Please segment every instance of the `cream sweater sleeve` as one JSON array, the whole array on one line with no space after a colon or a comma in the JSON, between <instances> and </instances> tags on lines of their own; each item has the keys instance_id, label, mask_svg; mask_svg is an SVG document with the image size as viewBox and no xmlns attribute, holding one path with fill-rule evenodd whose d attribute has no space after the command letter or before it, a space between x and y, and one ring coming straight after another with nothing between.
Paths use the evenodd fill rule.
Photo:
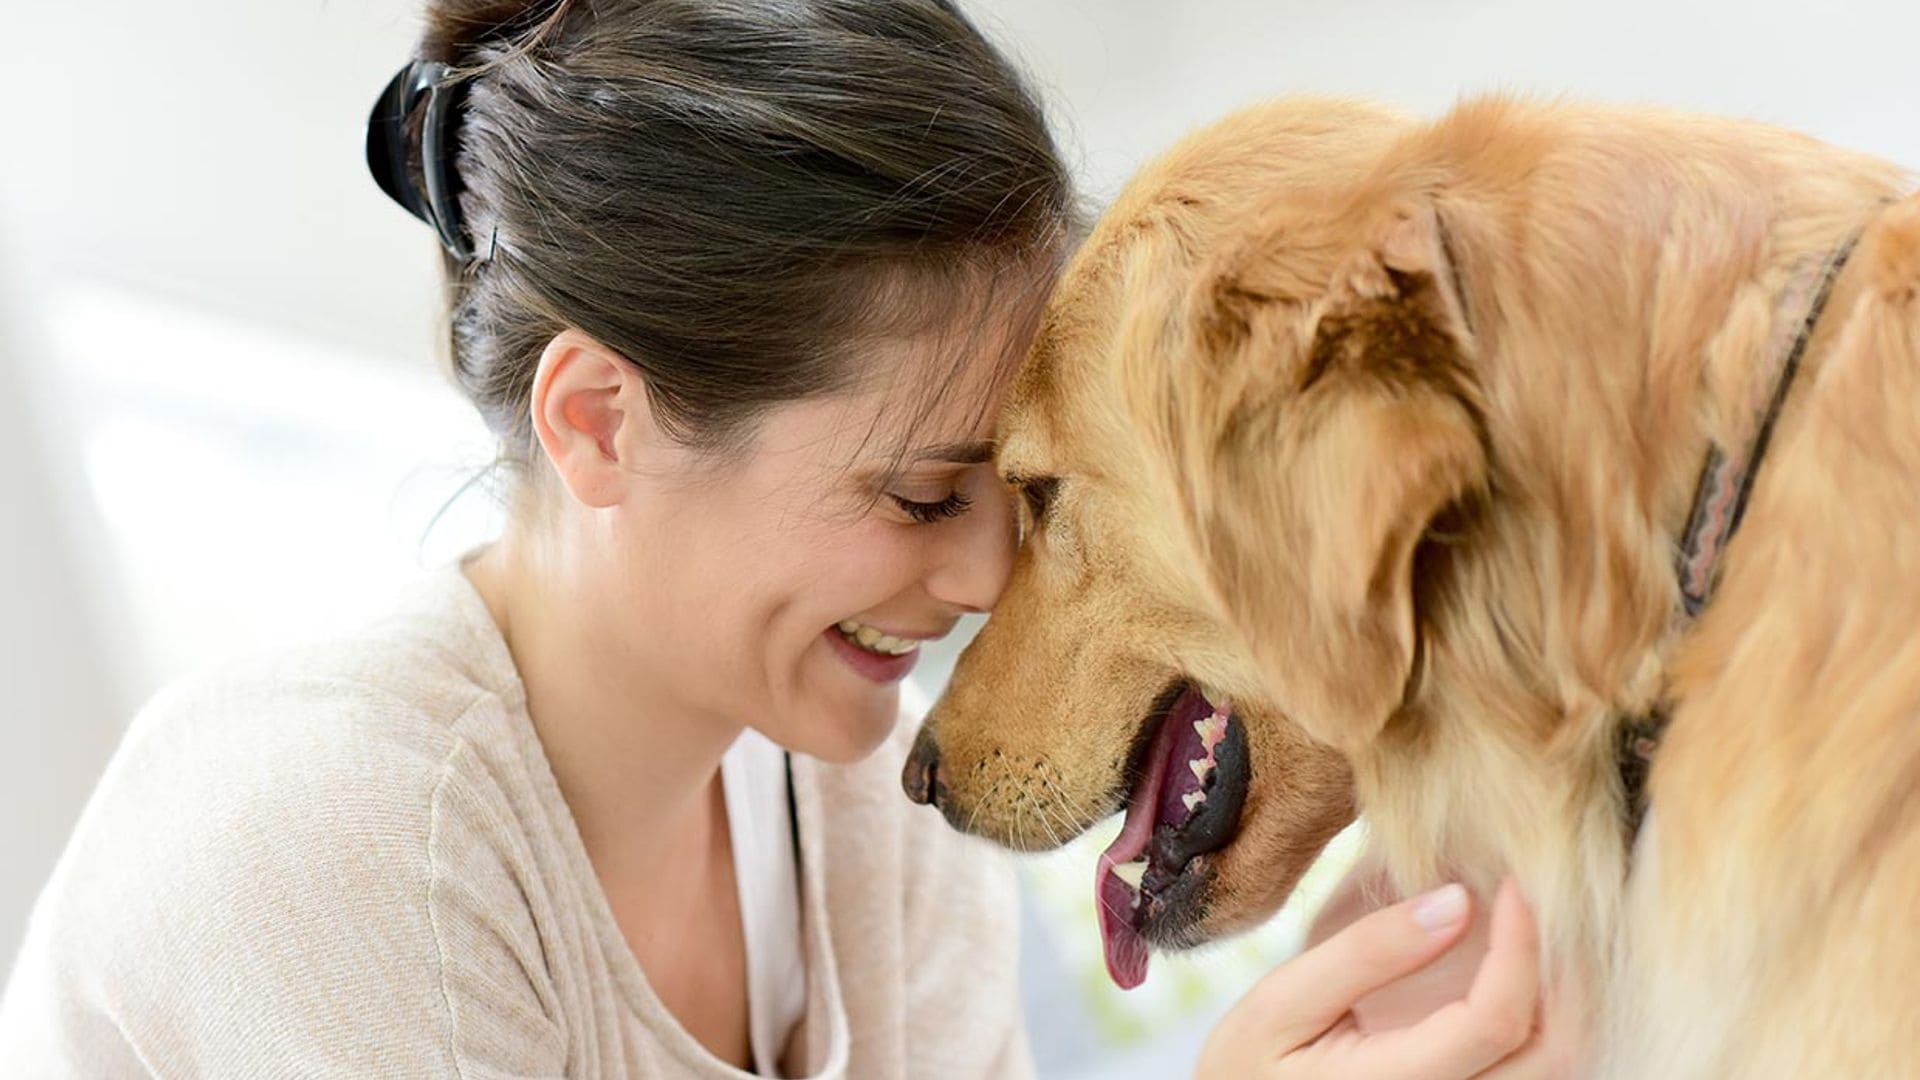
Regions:
<instances>
[{"instance_id":1,"label":"cream sweater sleeve","mask_svg":"<svg viewBox=\"0 0 1920 1080\"><path fill-rule=\"evenodd\" d=\"M910 1061L910 1075L956 1080L1021 1080L1034 1074L1020 994L1019 889L1007 854L952 830L935 810L923 807L910 808L905 932L909 1009L924 1025L957 1035L970 1048L965 1059L948 1062Z\"/></svg>"},{"instance_id":2,"label":"cream sweater sleeve","mask_svg":"<svg viewBox=\"0 0 1920 1080\"><path fill-rule=\"evenodd\" d=\"M899 776L921 716L916 702L909 700L899 730L874 756L852 767L820 769L823 792L844 835L829 871L836 878L835 944L887 957L846 988L850 1008L866 1020L854 1027L854 1077L892 1076L931 1080L1020 1080L1034 1074L1024 1026L1019 977L1019 895L1013 868L1004 852L950 828L936 809L911 804L900 789Z\"/></svg>"},{"instance_id":3,"label":"cream sweater sleeve","mask_svg":"<svg viewBox=\"0 0 1920 1080\"><path fill-rule=\"evenodd\" d=\"M372 688L285 673L243 681L210 680L162 696L140 716L97 790L38 906L0 1009L0 1058L9 1076L314 1077L427 1076L561 1076L567 1061L544 983L539 941L526 910L497 900L516 893L517 855L489 824L498 797L461 738L462 723L413 715L421 708Z\"/></svg>"},{"instance_id":4,"label":"cream sweater sleeve","mask_svg":"<svg viewBox=\"0 0 1920 1080\"><path fill-rule=\"evenodd\" d=\"M964 1033L980 1051L985 1067L977 1075L1001 1080L1021 1080L1035 1075L1020 995L1020 888L1009 854L981 840L957 833L934 808L906 804L895 780L887 789L905 808L905 917L910 966L921 974L907 983L914 1013ZM902 692L902 723L891 744L898 761L889 778L897 778L932 702L911 683ZM969 1067L949 1069L925 1061L919 1065L927 1076L969 1076Z\"/></svg>"}]
</instances>

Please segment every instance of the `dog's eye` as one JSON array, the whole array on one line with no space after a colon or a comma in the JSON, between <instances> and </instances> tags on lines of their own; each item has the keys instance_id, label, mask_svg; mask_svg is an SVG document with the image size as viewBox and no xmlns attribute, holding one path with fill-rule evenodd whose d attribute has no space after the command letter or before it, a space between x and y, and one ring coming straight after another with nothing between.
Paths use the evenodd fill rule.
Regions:
<instances>
[{"instance_id":1,"label":"dog's eye","mask_svg":"<svg viewBox=\"0 0 1920 1080\"><path fill-rule=\"evenodd\" d=\"M1058 477L1042 477L1020 480L1020 489L1033 522L1036 526L1042 521L1056 494L1059 484Z\"/></svg>"}]
</instances>

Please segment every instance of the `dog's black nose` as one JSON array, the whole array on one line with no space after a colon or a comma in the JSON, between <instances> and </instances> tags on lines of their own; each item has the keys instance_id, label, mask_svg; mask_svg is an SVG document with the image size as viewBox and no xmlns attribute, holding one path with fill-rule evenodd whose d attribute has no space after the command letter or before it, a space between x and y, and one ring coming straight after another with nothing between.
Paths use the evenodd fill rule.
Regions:
<instances>
[{"instance_id":1,"label":"dog's black nose","mask_svg":"<svg viewBox=\"0 0 1920 1080\"><path fill-rule=\"evenodd\" d=\"M922 726L903 769L902 784L906 794L913 802L925 805L936 805L937 791L938 745L931 728Z\"/></svg>"}]
</instances>

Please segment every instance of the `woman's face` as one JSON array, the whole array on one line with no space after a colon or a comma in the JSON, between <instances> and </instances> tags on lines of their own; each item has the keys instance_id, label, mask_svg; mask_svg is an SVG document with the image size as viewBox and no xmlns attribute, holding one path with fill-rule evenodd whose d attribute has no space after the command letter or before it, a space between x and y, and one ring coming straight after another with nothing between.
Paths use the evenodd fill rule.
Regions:
<instances>
[{"instance_id":1,"label":"woman's face","mask_svg":"<svg viewBox=\"0 0 1920 1080\"><path fill-rule=\"evenodd\" d=\"M1019 331L1003 330L973 350L950 385L952 339L935 336L876 344L870 352L873 370L890 372L888 385L777 407L759 421L749 446L718 462L687 450L664 454L662 468L636 471L636 490L609 524L625 565L621 593L632 657L669 708L752 726L785 748L835 762L854 761L873 751L896 724L900 683L914 668L920 644L946 635L963 614L987 610L1004 586L1016 541L1012 506L989 461L989 438L1008 358L1025 349Z\"/></svg>"}]
</instances>

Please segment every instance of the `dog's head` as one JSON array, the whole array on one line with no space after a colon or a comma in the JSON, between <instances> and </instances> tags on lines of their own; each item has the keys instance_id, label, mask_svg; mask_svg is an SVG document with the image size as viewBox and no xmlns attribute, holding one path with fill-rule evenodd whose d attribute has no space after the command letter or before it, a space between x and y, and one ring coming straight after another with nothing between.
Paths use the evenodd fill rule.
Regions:
<instances>
[{"instance_id":1,"label":"dog's head","mask_svg":"<svg viewBox=\"0 0 1920 1080\"><path fill-rule=\"evenodd\" d=\"M1125 985L1144 975L1146 942L1178 948L1249 926L1276 911L1322 846L1354 817L1352 756L1391 723L1420 672L1420 605L1413 567L1438 519L1474 498L1487 467L1467 358L1472 349L1435 209L1418 195L1370 198L1364 190L1374 162L1404 122L1393 115L1344 104L1298 101L1236 118L1178 149L1124 194L1068 271L1002 418L997 466L1023 503L1024 538L1008 588L922 732L904 778L910 795L936 803L954 825L1022 850L1054 846L1122 808L1127 824L1098 867L1096 886L1111 971Z\"/></svg>"}]
</instances>

